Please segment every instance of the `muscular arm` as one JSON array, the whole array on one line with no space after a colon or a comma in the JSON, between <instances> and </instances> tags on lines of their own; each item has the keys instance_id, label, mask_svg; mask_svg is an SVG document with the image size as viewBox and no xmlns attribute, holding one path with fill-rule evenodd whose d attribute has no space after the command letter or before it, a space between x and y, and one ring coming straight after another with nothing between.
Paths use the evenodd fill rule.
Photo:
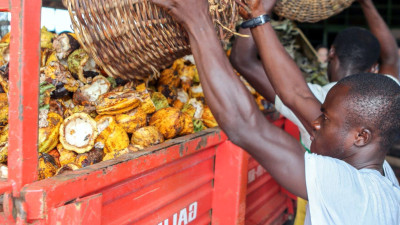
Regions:
<instances>
[{"instance_id":1,"label":"muscular arm","mask_svg":"<svg viewBox=\"0 0 400 225\"><path fill-rule=\"evenodd\" d=\"M259 110L253 98L246 88L235 74L231 65L222 48L215 32L214 27L208 12L208 2L204 0L151 0L155 3L165 8L176 20L181 22L188 32L193 55L195 59L204 93L208 104L219 124L233 142L247 151L284 187L293 193L307 199L304 153L300 150L302 146L297 141L282 130L269 123Z\"/></svg>"},{"instance_id":2,"label":"muscular arm","mask_svg":"<svg viewBox=\"0 0 400 225\"><path fill-rule=\"evenodd\" d=\"M231 53L230 57L230 61L232 65L252 86L257 92L261 94L264 98L270 102L274 103L275 99L275 92L265 72L262 64L258 56L258 51L253 39L251 33L249 29L244 29L240 28L239 33L243 34L250 35L250 37L240 37L238 36L233 44Z\"/></svg>"},{"instance_id":3,"label":"muscular arm","mask_svg":"<svg viewBox=\"0 0 400 225\"><path fill-rule=\"evenodd\" d=\"M359 0L360 3L365 16L369 27L371 31L377 38L379 42L381 47L380 58L381 61L380 66L379 73L386 74L390 75L398 79L398 64L399 62L397 50L398 48L395 40L388 27L382 18L379 14L371 0Z\"/></svg>"},{"instance_id":4,"label":"muscular arm","mask_svg":"<svg viewBox=\"0 0 400 225\"><path fill-rule=\"evenodd\" d=\"M251 29L252 34L261 57L262 63L265 71L268 76L269 80L274 88L275 92L281 99L284 104L292 110L303 124L309 133L311 133L312 129L311 123L321 114L320 110L321 104L311 92L306 83L299 68L287 53L277 37L270 23L263 24L264 25ZM265 11L260 10L257 15L265 14Z\"/></svg>"},{"instance_id":5,"label":"muscular arm","mask_svg":"<svg viewBox=\"0 0 400 225\"><path fill-rule=\"evenodd\" d=\"M207 13L203 12L191 23L187 26L190 42L199 73L200 79L207 102L210 108L217 120L220 126L227 134L232 141L247 151L282 185L293 193L307 199L305 180L304 152L300 151L302 147L296 140L280 129L269 123L258 109L252 96L234 73L233 69L226 56L215 33L212 23Z\"/></svg>"}]
</instances>

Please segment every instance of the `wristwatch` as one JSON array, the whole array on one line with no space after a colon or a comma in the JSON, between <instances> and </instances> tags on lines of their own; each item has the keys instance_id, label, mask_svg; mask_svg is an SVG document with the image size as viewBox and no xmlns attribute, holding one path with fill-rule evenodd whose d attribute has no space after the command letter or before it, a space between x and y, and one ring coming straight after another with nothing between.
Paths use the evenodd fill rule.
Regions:
<instances>
[{"instance_id":1,"label":"wristwatch","mask_svg":"<svg viewBox=\"0 0 400 225\"><path fill-rule=\"evenodd\" d=\"M264 24L270 21L271 19L269 15L268 14L264 14L264 15L259 16L243 22L241 25L242 28L253 28Z\"/></svg>"}]
</instances>

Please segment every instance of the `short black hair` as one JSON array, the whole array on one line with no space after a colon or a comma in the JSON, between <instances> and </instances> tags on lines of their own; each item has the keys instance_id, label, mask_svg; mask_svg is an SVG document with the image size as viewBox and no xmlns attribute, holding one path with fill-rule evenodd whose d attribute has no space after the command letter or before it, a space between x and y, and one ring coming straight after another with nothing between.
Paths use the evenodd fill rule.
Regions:
<instances>
[{"instance_id":1,"label":"short black hair","mask_svg":"<svg viewBox=\"0 0 400 225\"><path fill-rule=\"evenodd\" d=\"M350 87L348 94L345 101L346 101L348 115L346 115L346 123L353 125L360 125L370 127L373 133L378 134L381 138L381 143L380 145L382 150L388 150L396 141L400 139L400 86L392 79L384 75L369 73L361 73L346 77L340 80L336 85L344 85Z\"/></svg>"},{"instance_id":2,"label":"short black hair","mask_svg":"<svg viewBox=\"0 0 400 225\"><path fill-rule=\"evenodd\" d=\"M335 53L338 57L340 64L344 69L353 71L353 73L359 73L366 72L370 68L378 61L380 53L380 45L376 37L369 31L363 28L357 27L350 27L340 32L336 37L333 43L333 47L335 48Z\"/></svg>"},{"instance_id":3,"label":"short black hair","mask_svg":"<svg viewBox=\"0 0 400 225\"><path fill-rule=\"evenodd\" d=\"M327 46L322 44L320 44L316 46L315 50L317 51L322 48L326 48L328 50Z\"/></svg>"}]
</instances>

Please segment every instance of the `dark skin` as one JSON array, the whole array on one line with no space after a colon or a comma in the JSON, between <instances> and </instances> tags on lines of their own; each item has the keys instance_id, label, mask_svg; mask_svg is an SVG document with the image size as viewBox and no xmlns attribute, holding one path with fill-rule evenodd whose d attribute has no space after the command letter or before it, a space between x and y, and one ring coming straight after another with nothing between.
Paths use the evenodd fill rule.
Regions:
<instances>
[{"instance_id":1,"label":"dark skin","mask_svg":"<svg viewBox=\"0 0 400 225\"><path fill-rule=\"evenodd\" d=\"M284 77L278 77L273 74L269 74L267 69L263 70L265 66L257 57L258 52L256 44L252 38L248 38L238 37L232 49L230 60L234 66L258 92L270 102L274 102L276 94L278 95L286 106L290 108L298 117L309 133L313 130L311 124L319 114L320 104L310 103L309 96L301 94L306 90L296 88L300 82L304 83L302 75L299 69L291 68L286 67L298 67L290 57L284 57L277 61L275 65L285 65L275 67L284 71ZM381 61L379 73L390 75L397 78L398 70L398 58L396 42L389 29L375 8L371 0L359 0L371 31L377 38L381 46ZM329 52L328 76L332 82L337 81L346 76L361 72L346 68L341 67L339 60L335 53L335 49L333 45ZM262 0L263 5L252 5L251 7L257 15L271 12L275 1ZM264 44L268 43L268 46L280 44L264 39L267 41L259 44ZM377 72L375 64L371 68L364 72ZM250 34L249 30L241 29L240 33ZM280 48L275 51L281 51L284 48ZM295 90L288 93L287 90ZM258 29L254 29L257 34ZM252 29L251 33L255 34Z\"/></svg>"},{"instance_id":2,"label":"dark skin","mask_svg":"<svg viewBox=\"0 0 400 225\"><path fill-rule=\"evenodd\" d=\"M237 37L232 49L230 60L235 69L244 76L255 89L265 98L270 102L274 102L275 98L275 92L263 69L262 62L257 58L258 52L253 39L251 38ZM386 24L374 6L371 0L358 0L366 17L367 22L372 32L377 38L381 46L381 52L380 56L381 62L379 70L379 73L384 74L388 74L398 79L398 54L396 54L397 46L395 40ZM337 81L346 76L361 72L376 72L376 65L374 65L366 71L355 71L350 68L341 67L340 63L336 55L334 46L332 46L329 52L329 58L328 75L331 82ZM270 1L264 0L263 3L264 9L269 15L272 8L265 4ZM250 29L240 29L239 33L251 35ZM278 65L286 65L284 61ZM306 121L308 124L312 121Z\"/></svg>"},{"instance_id":3,"label":"dark skin","mask_svg":"<svg viewBox=\"0 0 400 225\"><path fill-rule=\"evenodd\" d=\"M380 138L378 135L372 135L374 129L366 126L354 126L352 127L346 126L346 118L342 115L346 115L351 110L346 103L348 99L348 95L349 87L337 85L329 92L325 101L321 106L321 110L322 114L313 122L313 130L311 138L313 141L311 145L311 151L318 154L340 159L359 169L366 168L376 169L382 173L381 167L383 163L385 155L385 151L376 151L380 148L379 144Z\"/></svg>"},{"instance_id":4,"label":"dark skin","mask_svg":"<svg viewBox=\"0 0 400 225\"><path fill-rule=\"evenodd\" d=\"M319 127L318 118L321 114L321 104L315 97L309 89L299 69L295 63L286 52L273 30L272 26L268 23L251 29L251 32L259 51L263 67L276 93L283 101L296 115L300 120L311 135ZM349 132L353 141L345 145L338 146L344 153L334 157L343 160L358 169L369 168L379 170L382 174L382 166L384 159L384 154L377 148L379 137L378 132L374 132L373 128L366 126L360 126ZM254 16L263 15L272 9L273 5L270 5L271 8L260 7L256 2L260 0L247 1L250 9L254 12ZM346 113L338 113L344 122ZM334 120L340 127L345 124ZM335 143L328 143L322 142L328 146ZM330 104L331 108L335 108L335 104ZM340 104L336 104L336 108L341 108ZM275 66L281 64L286 65L283 67ZM339 135L335 131L332 135ZM341 109L329 109L331 111ZM319 145L321 149L324 145ZM271 3L276 1L270 0ZM367 150L364 152L359 150Z\"/></svg>"},{"instance_id":5,"label":"dark skin","mask_svg":"<svg viewBox=\"0 0 400 225\"><path fill-rule=\"evenodd\" d=\"M298 141L280 129L271 124L258 109L252 96L235 74L233 69L223 50L217 37L211 20L208 14L208 2L204 0L151 0L155 3L163 7L178 21L185 27L188 32L192 50L197 66L207 103L219 124L233 142L247 151L285 188L300 197L308 199L306 190L304 156L301 150L302 148ZM264 29L272 29L269 24L261 26L260 34L252 34L259 39L272 38L272 42L278 42L277 37L265 35ZM310 101L319 104L307 88L303 96L310 96ZM288 71L271 69L268 63L264 63L271 73L283 73ZM315 133L318 134L327 128L315 126ZM319 140L323 146L327 139L319 139L320 135L315 135L315 141ZM338 109L332 108L333 104L328 104L326 110L334 112ZM277 57L288 57L284 51L280 51ZM338 149L337 143L328 143L332 149ZM262 55L263 62L268 55ZM338 89L339 94L344 90ZM265 46L259 50L264 51ZM279 48L279 44L274 48Z\"/></svg>"}]
</instances>

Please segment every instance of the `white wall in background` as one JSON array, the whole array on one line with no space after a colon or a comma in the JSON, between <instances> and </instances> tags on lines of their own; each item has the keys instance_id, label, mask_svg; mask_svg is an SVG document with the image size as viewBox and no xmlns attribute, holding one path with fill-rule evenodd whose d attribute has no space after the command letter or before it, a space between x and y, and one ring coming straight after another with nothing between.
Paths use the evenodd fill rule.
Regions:
<instances>
[{"instance_id":1,"label":"white wall in background","mask_svg":"<svg viewBox=\"0 0 400 225\"><path fill-rule=\"evenodd\" d=\"M49 31L54 31L57 33L59 33L63 31L72 31L72 26L69 14L67 10L56 9L50 8L42 7L41 24L41 26L45 26Z\"/></svg>"}]
</instances>

